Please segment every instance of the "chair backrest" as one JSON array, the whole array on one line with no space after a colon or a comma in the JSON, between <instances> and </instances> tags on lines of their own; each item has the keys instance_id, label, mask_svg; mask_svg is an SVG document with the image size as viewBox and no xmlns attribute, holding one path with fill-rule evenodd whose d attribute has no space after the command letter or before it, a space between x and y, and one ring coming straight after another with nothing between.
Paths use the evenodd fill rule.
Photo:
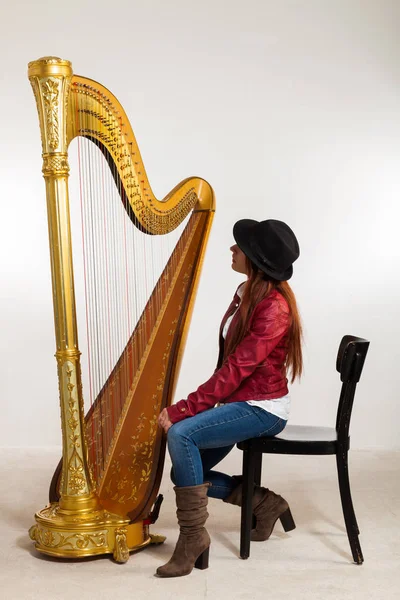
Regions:
<instances>
[{"instance_id":1,"label":"chair backrest","mask_svg":"<svg viewBox=\"0 0 400 600\"><path fill-rule=\"evenodd\" d=\"M342 386L339 402L336 424L336 429L339 442L347 443L350 421L356 386L360 379L370 342L362 338L348 335L343 337L339 347L336 364L336 368L340 375Z\"/></svg>"}]
</instances>

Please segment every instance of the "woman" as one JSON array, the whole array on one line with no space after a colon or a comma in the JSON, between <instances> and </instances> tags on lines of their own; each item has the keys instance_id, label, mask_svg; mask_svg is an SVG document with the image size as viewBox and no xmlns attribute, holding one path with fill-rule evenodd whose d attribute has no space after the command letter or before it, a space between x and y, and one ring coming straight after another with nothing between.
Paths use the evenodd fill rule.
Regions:
<instances>
[{"instance_id":1,"label":"woman","mask_svg":"<svg viewBox=\"0 0 400 600\"><path fill-rule=\"evenodd\" d=\"M247 276L247 281L240 285L222 322L220 333L220 353L217 368L212 377L184 400L163 410L159 417L159 424L168 434L168 447L172 462L172 478L175 484L177 511L180 534L173 556L167 564L157 569L157 576L172 577L189 574L194 566L207 569L210 538L204 526L208 516L207 509L208 495L239 506L242 496L240 477L234 477L212 470L230 451L236 443L257 436L274 436L283 430L287 422L290 403L288 393L286 371L291 369L292 381L302 373L301 325L294 295L287 281L293 274L292 263L299 257L299 246L293 231L283 222L275 220L258 221L242 220L235 224L233 232L236 243L232 248L232 269ZM278 518L291 519L288 504L283 498L264 488L254 486L253 509L257 524L252 533L251 540L260 541L268 539Z\"/></svg>"}]
</instances>

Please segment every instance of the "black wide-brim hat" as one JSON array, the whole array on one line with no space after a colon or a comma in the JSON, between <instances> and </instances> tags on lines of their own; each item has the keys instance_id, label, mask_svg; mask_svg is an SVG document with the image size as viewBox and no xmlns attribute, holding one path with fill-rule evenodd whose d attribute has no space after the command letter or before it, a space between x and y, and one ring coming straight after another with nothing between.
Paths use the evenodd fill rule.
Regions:
<instances>
[{"instance_id":1,"label":"black wide-brim hat","mask_svg":"<svg viewBox=\"0 0 400 600\"><path fill-rule=\"evenodd\" d=\"M256 266L270 277L279 281L285 281L291 278L293 273L293 263L299 256L300 252L298 242L295 235L289 226L285 223L281 221L271 219L259 222L251 219L242 219L235 223L233 230L233 235L238 246L243 252Z\"/></svg>"}]
</instances>

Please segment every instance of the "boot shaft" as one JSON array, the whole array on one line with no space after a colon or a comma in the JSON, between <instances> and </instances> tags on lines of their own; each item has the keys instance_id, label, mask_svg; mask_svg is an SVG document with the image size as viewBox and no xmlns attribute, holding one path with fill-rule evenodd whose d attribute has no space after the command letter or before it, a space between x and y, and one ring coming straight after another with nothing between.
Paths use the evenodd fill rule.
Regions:
<instances>
[{"instance_id":1,"label":"boot shaft","mask_svg":"<svg viewBox=\"0 0 400 600\"><path fill-rule=\"evenodd\" d=\"M198 533L202 530L209 515L207 510L208 500L207 492L210 485L208 482L197 486L179 487L173 487L176 495L177 517L179 526L181 531L190 535Z\"/></svg>"}]
</instances>

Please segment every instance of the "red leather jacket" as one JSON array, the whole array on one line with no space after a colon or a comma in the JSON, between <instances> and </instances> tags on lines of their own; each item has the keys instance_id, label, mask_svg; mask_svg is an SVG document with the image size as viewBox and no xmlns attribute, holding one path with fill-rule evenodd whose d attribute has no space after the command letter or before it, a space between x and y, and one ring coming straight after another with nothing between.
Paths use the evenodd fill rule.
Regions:
<instances>
[{"instance_id":1,"label":"red leather jacket","mask_svg":"<svg viewBox=\"0 0 400 600\"><path fill-rule=\"evenodd\" d=\"M222 321L220 329L220 350L217 368L211 378L203 384L185 400L181 400L167 409L171 422L175 423L215 406L218 402L223 403L251 400L280 398L288 393L285 363L287 355L287 335L290 325L290 317L288 303L278 291L273 290L267 297L257 304L250 318L248 333L222 364L223 350L223 342L222 331L227 320L236 310L241 299L236 293ZM234 328L239 313L236 313L228 330L227 339Z\"/></svg>"}]
</instances>

